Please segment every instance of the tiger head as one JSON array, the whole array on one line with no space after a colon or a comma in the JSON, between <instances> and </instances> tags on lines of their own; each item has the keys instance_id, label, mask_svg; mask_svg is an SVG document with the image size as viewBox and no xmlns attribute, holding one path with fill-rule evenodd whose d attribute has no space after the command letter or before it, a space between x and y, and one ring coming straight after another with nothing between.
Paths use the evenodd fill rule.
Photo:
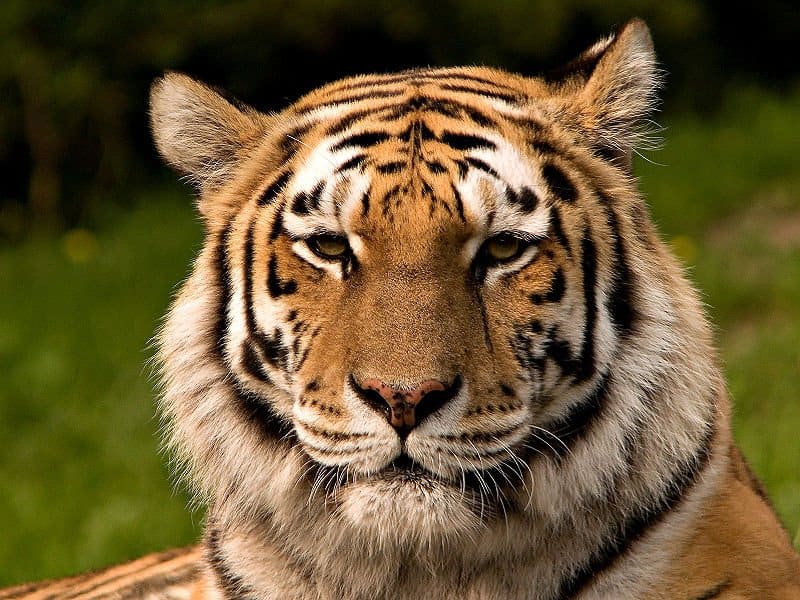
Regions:
<instances>
[{"instance_id":1,"label":"tiger head","mask_svg":"<svg viewBox=\"0 0 800 600\"><path fill-rule=\"evenodd\" d=\"M160 335L164 380L163 408L170 440L218 519L265 515L285 531L336 521L362 540L429 540L465 536L503 516L564 511L626 463L623 430L585 450L593 424L630 383L660 385L669 364L691 360L671 330L687 314L698 345L708 336L692 294L653 230L630 173L632 151L647 139L641 127L654 105L658 77L647 27L635 20L549 78L528 78L489 68L422 69L350 78L319 88L278 114L265 114L227 100L208 87L179 74L168 74L152 86L151 123L160 154L198 186L207 242ZM594 457L590 473L571 473L564 457L580 452ZM614 419L635 421L635 410L621 407ZM687 417L685 440L701 426Z\"/></svg>"}]
</instances>

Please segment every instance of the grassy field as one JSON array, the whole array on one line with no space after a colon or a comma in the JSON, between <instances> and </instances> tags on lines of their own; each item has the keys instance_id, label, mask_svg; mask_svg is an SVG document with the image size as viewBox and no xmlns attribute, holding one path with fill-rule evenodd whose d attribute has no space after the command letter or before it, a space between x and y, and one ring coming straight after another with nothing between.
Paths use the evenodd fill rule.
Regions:
<instances>
[{"instance_id":1,"label":"grassy field","mask_svg":"<svg viewBox=\"0 0 800 600\"><path fill-rule=\"evenodd\" d=\"M200 242L200 227L191 209L188 191L171 188L150 195L130 212L111 215L97 231L76 230L57 238L32 239L20 246L0 249L0 438L4 447L0 460L0 584L63 575L195 540L201 515L185 511L186 497L173 491L158 447L148 367L148 341ZM740 95L717 119L671 119L665 149L649 156L664 166L640 162L638 170L655 218L701 290L716 326L735 405L737 436L794 537L800 530L800 175L797 133L800 129L800 96L780 100L753 93Z\"/></svg>"}]
</instances>

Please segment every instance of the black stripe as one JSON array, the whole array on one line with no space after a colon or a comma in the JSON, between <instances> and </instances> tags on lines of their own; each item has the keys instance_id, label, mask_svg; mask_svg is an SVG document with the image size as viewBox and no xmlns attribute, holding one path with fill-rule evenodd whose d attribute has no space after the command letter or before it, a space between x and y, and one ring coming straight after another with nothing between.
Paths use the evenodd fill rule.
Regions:
<instances>
[{"instance_id":1,"label":"black stripe","mask_svg":"<svg viewBox=\"0 0 800 600\"><path fill-rule=\"evenodd\" d=\"M386 191L381 201L383 207L383 211L382 211L384 215L388 214L391 208L391 202L400 192L402 188L401 184L396 184Z\"/></svg>"},{"instance_id":2,"label":"black stripe","mask_svg":"<svg viewBox=\"0 0 800 600\"><path fill-rule=\"evenodd\" d=\"M374 116L384 111L394 108L397 104L389 103L376 107L372 107L365 109L354 111L343 117L339 121L332 125L327 129L324 137L333 137L344 131L351 126L367 117Z\"/></svg>"},{"instance_id":3,"label":"black stripe","mask_svg":"<svg viewBox=\"0 0 800 600\"><path fill-rule=\"evenodd\" d=\"M275 328L271 334L259 333L257 340L267 362L273 366L281 370L285 370L288 368L289 350L287 346L283 343L281 333L279 329Z\"/></svg>"},{"instance_id":4,"label":"black stripe","mask_svg":"<svg viewBox=\"0 0 800 600\"><path fill-rule=\"evenodd\" d=\"M451 188L455 201L456 207L456 211L459 217L462 222L466 223L463 200L460 193L453 183L451 183Z\"/></svg>"},{"instance_id":5,"label":"black stripe","mask_svg":"<svg viewBox=\"0 0 800 600\"><path fill-rule=\"evenodd\" d=\"M279 207L276 212L274 218L270 232L269 240L273 242L279 238L284 232L283 225L283 212L285 204Z\"/></svg>"},{"instance_id":6,"label":"black stripe","mask_svg":"<svg viewBox=\"0 0 800 600\"><path fill-rule=\"evenodd\" d=\"M340 173L350 169L357 168L362 169L364 165L368 160L367 156L363 154L357 154L352 157L339 166L337 170Z\"/></svg>"},{"instance_id":7,"label":"black stripe","mask_svg":"<svg viewBox=\"0 0 800 600\"><path fill-rule=\"evenodd\" d=\"M415 75L415 70L410 70L399 73L380 75L358 76L355 81L351 81L335 87L330 93L338 93L348 91L359 90L365 88L371 88L406 82Z\"/></svg>"},{"instance_id":8,"label":"black stripe","mask_svg":"<svg viewBox=\"0 0 800 600\"><path fill-rule=\"evenodd\" d=\"M559 593L556 597L560 600L567 600L575 597L599 574L611 566L615 561L629 550L633 544L644 537L650 529L659 524L670 511L674 510L696 482L710 458L711 448L716 431L712 424L707 431L700 443L695 454L687 460L678 463L670 481L666 483L658 497L642 502L634 513L629 515L621 525L620 530L615 530L603 545L599 547L589 561L576 571L561 584Z\"/></svg>"},{"instance_id":9,"label":"black stripe","mask_svg":"<svg viewBox=\"0 0 800 600\"><path fill-rule=\"evenodd\" d=\"M251 339L247 339L242 344L240 350L242 358L242 366L247 373L256 379L266 383L271 383L271 379L268 373L263 367L263 363L254 344Z\"/></svg>"},{"instance_id":10,"label":"black stripe","mask_svg":"<svg viewBox=\"0 0 800 600\"><path fill-rule=\"evenodd\" d=\"M504 115L504 119L527 131L528 135L532 135L550 129L544 122L532 116L528 113L522 116L516 115Z\"/></svg>"},{"instance_id":11,"label":"black stripe","mask_svg":"<svg viewBox=\"0 0 800 600\"><path fill-rule=\"evenodd\" d=\"M483 171L499 180L502 180L495 170L482 160L472 157L466 157L464 160L470 165L475 168Z\"/></svg>"},{"instance_id":12,"label":"black stripe","mask_svg":"<svg viewBox=\"0 0 800 600\"><path fill-rule=\"evenodd\" d=\"M577 190L561 168L552 163L546 163L542 170L542 175L552 194L558 199L570 203L574 203L577 199Z\"/></svg>"},{"instance_id":13,"label":"black stripe","mask_svg":"<svg viewBox=\"0 0 800 600\"><path fill-rule=\"evenodd\" d=\"M482 127L497 127L497 122L494 118L474 107L457 101L439 98L433 98L425 96L417 96L412 100L397 107L382 117L383 122L395 121L403 118L415 111L422 111L434 113L454 119L462 120L466 117Z\"/></svg>"},{"instance_id":14,"label":"black stripe","mask_svg":"<svg viewBox=\"0 0 800 600\"><path fill-rule=\"evenodd\" d=\"M600 379L592 391L579 402L571 407L565 416L546 423L533 431L527 443L531 451L546 454L554 454L559 458L563 459L571 452L577 442L586 436L592 424L602 417L608 401L608 394L611 382L610 376L606 373Z\"/></svg>"},{"instance_id":15,"label":"black stripe","mask_svg":"<svg viewBox=\"0 0 800 600\"><path fill-rule=\"evenodd\" d=\"M331 152L336 152L343 149L353 147L365 148L374 146L388 140L391 136L387 132L373 131L368 131L352 135L341 140L335 144L330 148Z\"/></svg>"},{"instance_id":16,"label":"black stripe","mask_svg":"<svg viewBox=\"0 0 800 600\"><path fill-rule=\"evenodd\" d=\"M573 355L572 347L569 341L558 336L558 330L556 326L548 330L546 342L544 348L546 356L552 360L561 369L562 377L573 376L580 368L580 362L578 358Z\"/></svg>"},{"instance_id":17,"label":"black stripe","mask_svg":"<svg viewBox=\"0 0 800 600\"><path fill-rule=\"evenodd\" d=\"M459 79L484 84L513 93L519 93L515 88L496 82L492 80L474 75L461 72L452 72L446 71L441 73L429 73L424 75L424 79L437 80L446 80Z\"/></svg>"},{"instance_id":18,"label":"black stripe","mask_svg":"<svg viewBox=\"0 0 800 600\"><path fill-rule=\"evenodd\" d=\"M419 178L420 194L422 198L429 198L432 200L432 204L435 204L436 200L433 190L429 183L424 179L421 175Z\"/></svg>"},{"instance_id":19,"label":"black stripe","mask_svg":"<svg viewBox=\"0 0 800 600\"><path fill-rule=\"evenodd\" d=\"M518 91L514 88L489 79L455 70L434 71L427 69L410 69L400 73L362 77L358 77L357 80L336 87L331 93L356 90L366 88L383 86L400 83L408 83L412 85L419 85L432 82L460 80L478 83L509 91L513 93Z\"/></svg>"},{"instance_id":20,"label":"black stripe","mask_svg":"<svg viewBox=\"0 0 800 600\"><path fill-rule=\"evenodd\" d=\"M225 345L227 340L228 326L228 319L227 312L232 296L230 273L230 260L228 256L228 246L233 226L232 221L218 237L216 252L217 282L220 300L217 310L215 329L215 347L221 362L225 363Z\"/></svg>"},{"instance_id":21,"label":"black stripe","mask_svg":"<svg viewBox=\"0 0 800 600\"><path fill-rule=\"evenodd\" d=\"M594 354L595 342L594 331L597 318L596 283L597 256L591 230L587 225L584 231L582 242L582 255L581 259L583 275L583 284L585 315L584 334L580 359L580 367L575 376L575 383L583 382L595 374L595 359Z\"/></svg>"},{"instance_id":22,"label":"black stripe","mask_svg":"<svg viewBox=\"0 0 800 600\"><path fill-rule=\"evenodd\" d=\"M543 356L537 355L532 351L531 345L533 334L537 337L543 331L539 321L535 320L528 324L524 324L515 326L514 333L510 341L515 357L521 368L530 373L534 374L538 374L543 378L545 366L545 360Z\"/></svg>"},{"instance_id":23,"label":"black stripe","mask_svg":"<svg viewBox=\"0 0 800 600\"><path fill-rule=\"evenodd\" d=\"M711 600L718 597L725 591L731 587L731 582L728 578L710 589L693 599L696 600Z\"/></svg>"},{"instance_id":24,"label":"black stripe","mask_svg":"<svg viewBox=\"0 0 800 600\"><path fill-rule=\"evenodd\" d=\"M631 166L630 162L631 158L628 154L621 150L610 146L597 144L592 147L594 154L609 163L629 173L631 172Z\"/></svg>"},{"instance_id":25,"label":"black stripe","mask_svg":"<svg viewBox=\"0 0 800 600\"><path fill-rule=\"evenodd\" d=\"M260 430L264 438L284 442L292 445L297 442L293 426L276 413L269 401L252 392L234 387L236 398L236 405L241 415Z\"/></svg>"},{"instance_id":26,"label":"black stripe","mask_svg":"<svg viewBox=\"0 0 800 600\"><path fill-rule=\"evenodd\" d=\"M497 121L493 118L477 109L466 105L462 105L462 109L467 117L479 125L485 127L497 127Z\"/></svg>"},{"instance_id":27,"label":"black stripe","mask_svg":"<svg viewBox=\"0 0 800 600\"><path fill-rule=\"evenodd\" d=\"M378 164L376 168L378 172L385 175L388 174L395 174L402 171L406 167L406 163L402 161L394 161L379 165Z\"/></svg>"},{"instance_id":28,"label":"black stripe","mask_svg":"<svg viewBox=\"0 0 800 600\"><path fill-rule=\"evenodd\" d=\"M552 206L550 212L550 228L556 240L560 243L567 253L568 257L572 255L571 247L568 239L565 234L562 223L560 211L556 206Z\"/></svg>"},{"instance_id":29,"label":"black stripe","mask_svg":"<svg viewBox=\"0 0 800 600\"><path fill-rule=\"evenodd\" d=\"M612 268L612 280L606 304L612 322L618 334L626 335L630 333L637 317L634 305L634 292L633 277L628 265L626 248L620 229L618 218L608 198L601 194L601 202L606 211L607 223L612 233L614 246L615 262Z\"/></svg>"},{"instance_id":30,"label":"black stripe","mask_svg":"<svg viewBox=\"0 0 800 600\"><path fill-rule=\"evenodd\" d=\"M308 328L308 324L305 320L296 321L292 327L292 333L298 334L304 332Z\"/></svg>"},{"instance_id":31,"label":"black stripe","mask_svg":"<svg viewBox=\"0 0 800 600\"><path fill-rule=\"evenodd\" d=\"M268 186L259 198L258 203L259 206L264 206L271 203L275 200L282 189L288 181L292 174L292 171L284 171L278 176L272 184Z\"/></svg>"},{"instance_id":32,"label":"black stripe","mask_svg":"<svg viewBox=\"0 0 800 600\"><path fill-rule=\"evenodd\" d=\"M318 208L323 190L325 185L325 181L321 181L309 192L300 192L293 198L291 209L295 214L306 214Z\"/></svg>"},{"instance_id":33,"label":"black stripe","mask_svg":"<svg viewBox=\"0 0 800 600\"><path fill-rule=\"evenodd\" d=\"M231 571L226 562L224 555L220 546L219 533L215 528L211 528L206 536L206 559L215 577L216 582L223 596L226 600L245 600L254 598L253 594L253 590L248 587L241 578Z\"/></svg>"},{"instance_id":34,"label":"black stripe","mask_svg":"<svg viewBox=\"0 0 800 600\"><path fill-rule=\"evenodd\" d=\"M432 112L456 119L460 119L465 116L477 124L486 127L494 127L498 124L495 119L478 109L463 103L456 101L437 98L428 98L425 104L422 108L426 111Z\"/></svg>"},{"instance_id":35,"label":"black stripe","mask_svg":"<svg viewBox=\"0 0 800 600\"><path fill-rule=\"evenodd\" d=\"M419 138L421 142L427 142L436 140L437 138L436 134L432 131L424 120L420 120L416 122L419 123L418 130Z\"/></svg>"},{"instance_id":36,"label":"black stripe","mask_svg":"<svg viewBox=\"0 0 800 600\"><path fill-rule=\"evenodd\" d=\"M230 370L230 366L227 361L225 347L228 335L228 317L227 313L232 297L232 289L230 259L228 253L228 246L234 223L230 222L219 237L216 252L217 274L217 284L220 289L220 303L218 307L215 328L216 343L215 348L220 362ZM231 386L237 398L237 405L248 418L256 420L266 436L281 439L293 430L275 414L269 406L244 395L236 386ZM250 336L258 340L258 336L252 335L256 328L251 304L252 286L251 269L253 254L252 235L248 235L245 247L245 281L244 300L246 305L245 318ZM255 226L251 225L250 234Z\"/></svg>"},{"instance_id":37,"label":"black stripe","mask_svg":"<svg viewBox=\"0 0 800 600\"><path fill-rule=\"evenodd\" d=\"M243 298L245 306L245 321L251 343L255 343L260 349L263 359L275 367L285 371L288 364L288 349L282 344L280 331L276 328L271 336L261 332L256 322L254 310L253 285L254 239L254 224L251 224L245 243L244 254L244 285Z\"/></svg>"},{"instance_id":38,"label":"black stripe","mask_svg":"<svg viewBox=\"0 0 800 600\"><path fill-rule=\"evenodd\" d=\"M441 174L446 172L446 168L441 162L434 160L425 160L424 163L432 174Z\"/></svg>"},{"instance_id":39,"label":"black stripe","mask_svg":"<svg viewBox=\"0 0 800 600\"><path fill-rule=\"evenodd\" d=\"M285 295L291 295L297 291L297 282L291 279L285 280L281 279L277 272L277 259L274 253L270 257L268 267L267 288L272 298L276 298Z\"/></svg>"},{"instance_id":40,"label":"black stripe","mask_svg":"<svg viewBox=\"0 0 800 600\"><path fill-rule=\"evenodd\" d=\"M488 314L484 299L477 286L474 286L479 307L485 343L487 348L490 353L493 352L493 345L489 323Z\"/></svg>"},{"instance_id":41,"label":"black stripe","mask_svg":"<svg viewBox=\"0 0 800 600\"><path fill-rule=\"evenodd\" d=\"M362 195L361 201L362 209L361 213L362 217L366 217L368 215L370 204L370 189Z\"/></svg>"},{"instance_id":42,"label":"black stripe","mask_svg":"<svg viewBox=\"0 0 800 600\"><path fill-rule=\"evenodd\" d=\"M287 161L298 151L301 144L300 139L306 134L310 127L307 123L306 125L299 126L285 133L279 145L283 155L283 161Z\"/></svg>"},{"instance_id":43,"label":"black stripe","mask_svg":"<svg viewBox=\"0 0 800 600\"><path fill-rule=\"evenodd\" d=\"M373 90L365 93L346 96L338 98L334 98L324 102L307 106L298 110L298 114L307 114L316 110L331 107L342 104L353 103L373 99L395 97L402 95L405 91L401 89L399 90Z\"/></svg>"},{"instance_id":44,"label":"black stripe","mask_svg":"<svg viewBox=\"0 0 800 600\"><path fill-rule=\"evenodd\" d=\"M734 469L734 476L740 481L747 486L775 513L775 510L763 484L753 470L751 466L735 445L732 445L732 453L731 464L734 465L734 452L740 463L745 476L747 480L742 481L738 469Z\"/></svg>"},{"instance_id":45,"label":"black stripe","mask_svg":"<svg viewBox=\"0 0 800 600\"><path fill-rule=\"evenodd\" d=\"M516 395L514 391L511 387L506 384L501 383L499 387L503 395L509 397L515 397Z\"/></svg>"},{"instance_id":46,"label":"black stripe","mask_svg":"<svg viewBox=\"0 0 800 600\"><path fill-rule=\"evenodd\" d=\"M416 147L420 132L418 130L422 124L421 120L416 120L411 124L410 124L395 137L400 141L406 143L413 143L412 148ZM413 133L413 139L411 138Z\"/></svg>"},{"instance_id":47,"label":"black stripe","mask_svg":"<svg viewBox=\"0 0 800 600\"><path fill-rule=\"evenodd\" d=\"M531 294L530 299L533 304L539 305L545 302L559 302L563 297L566 290L566 282L563 269L559 267L555 272L548 291L546 294Z\"/></svg>"},{"instance_id":48,"label":"black stripe","mask_svg":"<svg viewBox=\"0 0 800 600\"><path fill-rule=\"evenodd\" d=\"M536 208L538 204L538 199L535 193L530 187L523 186L518 193L510 187L507 187L505 196L508 202L513 205L517 206L522 210L527 213L533 212Z\"/></svg>"},{"instance_id":49,"label":"black stripe","mask_svg":"<svg viewBox=\"0 0 800 600\"><path fill-rule=\"evenodd\" d=\"M243 366L252 374L263 381L269 380L269 376L264 368L263 360L279 368L285 369L288 361L288 351L280 342L280 333L276 330L274 335L270 337L258 331L253 310L253 231L256 225L251 225L245 242L244 281L245 320L249 337L244 343ZM291 434L293 428L281 418L264 399L250 392L243 390L236 386L232 386L236 397L238 408L244 417L257 425L266 438L283 439ZM260 350L260 354L256 351L256 347Z\"/></svg>"},{"instance_id":50,"label":"black stripe","mask_svg":"<svg viewBox=\"0 0 800 600\"><path fill-rule=\"evenodd\" d=\"M483 137L469 134L465 134L445 131L440 135L440 141L445 144L460 151L466 151L480 149L484 149L495 150L497 145L493 142Z\"/></svg>"},{"instance_id":51,"label":"black stripe","mask_svg":"<svg viewBox=\"0 0 800 600\"><path fill-rule=\"evenodd\" d=\"M312 345L313 340L315 339L319 332L321 328L317 327L311 333L306 344L306 346L302 354L297 362L296 371L299 371L303 366L310 352Z\"/></svg>"},{"instance_id":52,"label":"black stripe","mask_svg":"<svg viewBox=\"0 0 800 600\"><path fill-rule=\"evenodd\" d=\"M564 65L551 69L542 76L546 83L557 84L562 82L568 78L579 78L582 80L588 80L601 58L605 55L605 51L597 53L588 53L577 58Z\"/></svg>"},{"instance_id":53,"label":"black stripe","mask_svg":"<svg viewBox=\"0 0 800 600\"><path fill-rule=\"evenodd\" d=\"M511 94L497 91L478 88L466 85L450 84L440 84L439 87L449 91L459 92L483 96L498 99L513 104L517 104L524 100L524 95L516 93Z\"/></svg>"},{"instance_id":54,"label":"black stripe","mask_svg":"<svg viewBox=\"0 0 800 600\"><path fill-rule=\"evenodd\" d=\"M538 138L534 138L529 141L529 146L535 151L541 154L559 154L558 150L549 142Z\"/></svg>"}]
</instances>

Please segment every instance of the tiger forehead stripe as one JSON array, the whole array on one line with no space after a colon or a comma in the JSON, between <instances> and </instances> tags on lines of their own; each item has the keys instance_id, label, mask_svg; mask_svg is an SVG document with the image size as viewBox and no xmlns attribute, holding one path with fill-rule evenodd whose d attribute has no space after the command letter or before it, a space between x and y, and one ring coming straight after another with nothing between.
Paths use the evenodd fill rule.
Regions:
<instances>
[{"instance_id":1,"label":"tiger forehead stripe","mask_svg":"<svg viewBox=\"0 0 800 600\"><path fill-rule=\"evenodd\" d=\"M405 83L411 81L436 81L443 80L450 81L459 80L482 84L515 93L519 91L504 83L485 77L480 76L457 69L442 69L438 70L414 69L398 74L390 75L360 76L347 83L332 86L330 92L345 91L367 87L397 83Z\"/></svg>"},{"instance_id":2,"label":"tiger forehead stripe","mask_svg":"<svg viewBox=\"0 0 800 600\"><path fill-rule=\"evenodd\" d=\"M520 90L485 77L446 70L418 70L399 75L368 77L341 85L324 88L315 94L320 96L324 99L318 106L329 102L344 103L355 102L373 97L392 97L406 88L421 88L427 86L436 87L443 90L473 94L501 99L512 104L521 101L526 97ZM309 109L302 100L299 104L301 111ZM368 88L370 92L352 94L348 92L359 92Z\"/></svg>"},{"instance_id":3,"label":"tiger forehead stripe","mask_svg":"<svg viewBox=\"0 0 800 600\"><path fill-rule=\"evenodd\" d=\"M421 89L426 91L422 94L434 100L440 99L446 102L462 102L471 98L487 103L496 111L511 117L518 117L524 113L520 108L526 97L521 91L500 84L471 81L459 84L442 75L434 77L409 78L405 80L391 81L383 84L359 86L353 88L328 90L324 89L299 102L294 109L296 114L314 116L321 120L329 115L328 110L339 110L345 107L355 108L364 103L377 102L387 99L396 99L399 107L403 104L402 98L420 96ZM481 111L465 111L477 115L482 121ZM370 91L361 92L362 88Z\"/></svg>"}]
</instances>

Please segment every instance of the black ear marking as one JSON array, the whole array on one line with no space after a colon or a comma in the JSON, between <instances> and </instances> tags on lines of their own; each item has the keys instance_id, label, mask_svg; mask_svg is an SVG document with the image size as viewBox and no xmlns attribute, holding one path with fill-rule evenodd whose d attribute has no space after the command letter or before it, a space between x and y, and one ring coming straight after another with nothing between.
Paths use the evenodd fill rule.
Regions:
<instances>
[{"instance_id":1,"label":"black ear marking","mask_svg":"<svg viewBox=\"0 0 800 600\"><path fill-rule=\"evenodd\" d=\"M635 148L657 147L657 141L652 138L653 128L649 116L656 108L658 101L657 92L661 85L661 73L658 69L649 29L642 20L633 19L618 29L615 34L598 42L565 66L544 80L551 85L554 96L560 99L559 118L570 120L588 147L616 165L625 168L630 162L630 157Z\"/></svg>"}]
</instances>

